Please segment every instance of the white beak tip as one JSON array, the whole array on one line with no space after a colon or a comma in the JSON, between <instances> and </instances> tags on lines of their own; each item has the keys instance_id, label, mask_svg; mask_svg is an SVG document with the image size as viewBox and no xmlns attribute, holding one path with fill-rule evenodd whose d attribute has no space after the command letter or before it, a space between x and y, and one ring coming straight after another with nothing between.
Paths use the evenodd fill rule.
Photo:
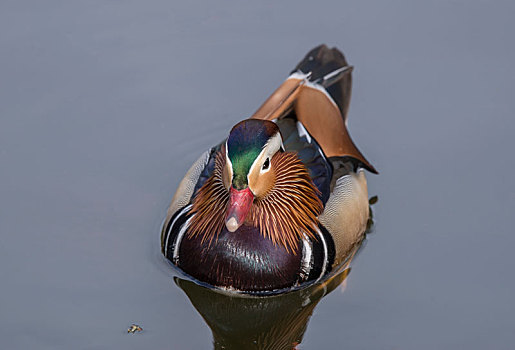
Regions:
<instances>
[{"instance_id":1,"label":"white beak tip","mask_svg":"<svg viewBox=\"0 0 515 350\"><path fill-rule=\"evenodd\" d=\"M226 226L229 232L235 232L239 227L240 226L237 221L236 218L232 217L230 219L226 221Z\"/></svg>"}]
</instances>

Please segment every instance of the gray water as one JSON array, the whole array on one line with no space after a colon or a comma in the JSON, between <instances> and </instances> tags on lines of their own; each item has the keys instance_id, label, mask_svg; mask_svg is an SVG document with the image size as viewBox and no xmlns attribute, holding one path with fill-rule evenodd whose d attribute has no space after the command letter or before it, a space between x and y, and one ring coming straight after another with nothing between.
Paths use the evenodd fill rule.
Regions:
<instances>
[{"instance_id":1,"label":"gray water","mask_svg":"<svg viewBox=\"0 0 515 350\"><path fill-rule=\"evenodd\" d=\"M320 301L313 313L299 349L511 349L515 340L514 219L515 197L514 166L515 8L514 1L333 1L302 2L246 1L199 2L145 1L0 1L0 348L5 349L208 349L213 346L210 329L172 278L173 272L159 252L159 229L170 199L183 174L200 153L226 136L232 124L250 115L279 84L308 50L322 42L340 48L355 67L349 127L356 144L382 174L369 176L369 194L380 197L375 209L376 226L342 286ZM143 333L126 334L131 322L141 325Z\"/></svg>"}]
</instances>

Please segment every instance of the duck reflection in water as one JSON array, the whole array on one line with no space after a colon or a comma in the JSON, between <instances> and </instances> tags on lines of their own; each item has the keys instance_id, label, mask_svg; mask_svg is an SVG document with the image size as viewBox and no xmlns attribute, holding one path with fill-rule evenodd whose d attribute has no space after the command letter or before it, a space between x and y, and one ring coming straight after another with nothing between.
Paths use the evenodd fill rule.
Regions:
<instances>
[{"instance_id":1,"label":"duck reflection in water","mask_svg":"<svg viewBox=\"0 0 515 350\"><path fill-rule=\"evenodd\" d=\"M365 240L365 233L362 238L350 246L347 261L323 282L284 294L265 296L255 296L247 294L239 294L201 286L191 281L175 277L175 282L186 294L195 308L201 315L212 331L214 349L270 349L277 350L296 349L302 340L308 324L309 319L319 301L334 290L343 285L350 271L350 264ZM370 218L367 232L370 231L372 222Z\"/></svg>"}]
</instances>

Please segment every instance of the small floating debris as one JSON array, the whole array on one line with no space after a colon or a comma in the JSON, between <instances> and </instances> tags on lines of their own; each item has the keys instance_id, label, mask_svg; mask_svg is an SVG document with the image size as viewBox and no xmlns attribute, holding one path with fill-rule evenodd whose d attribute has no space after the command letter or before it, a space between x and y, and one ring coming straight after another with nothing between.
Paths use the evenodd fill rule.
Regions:
<instances>
[{"instance_id":1,"label":"small floating debris","mask_svg":"<svg viewBox=\"0 0 515 350\"><path fill-rule=\"evenodd\" d=\"M137 332L141 332L143 330L139 325L133 324L127 329L127 333L135 334L133 333Z\"/></svg>"}]
</instances>

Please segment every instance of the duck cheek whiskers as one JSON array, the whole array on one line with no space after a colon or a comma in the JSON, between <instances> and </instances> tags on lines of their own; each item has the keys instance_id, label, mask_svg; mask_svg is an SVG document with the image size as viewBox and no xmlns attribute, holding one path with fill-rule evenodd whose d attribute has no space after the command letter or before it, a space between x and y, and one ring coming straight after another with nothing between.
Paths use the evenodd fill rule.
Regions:
<instances>
[{"instance_id":1,"label":"duck cheek whiskers","mask_svg":"<svg viewBox=\"0 0 515 350\"><path fill-rule=\"evenodd\" d=\"M263 174L252 174L249 178L249 187L254 194L257 201L262 200L268 196L272 190L275 184L276 180L276 174L274 169L270 169L269 171Z\"/></svg>"}]
</instances>

